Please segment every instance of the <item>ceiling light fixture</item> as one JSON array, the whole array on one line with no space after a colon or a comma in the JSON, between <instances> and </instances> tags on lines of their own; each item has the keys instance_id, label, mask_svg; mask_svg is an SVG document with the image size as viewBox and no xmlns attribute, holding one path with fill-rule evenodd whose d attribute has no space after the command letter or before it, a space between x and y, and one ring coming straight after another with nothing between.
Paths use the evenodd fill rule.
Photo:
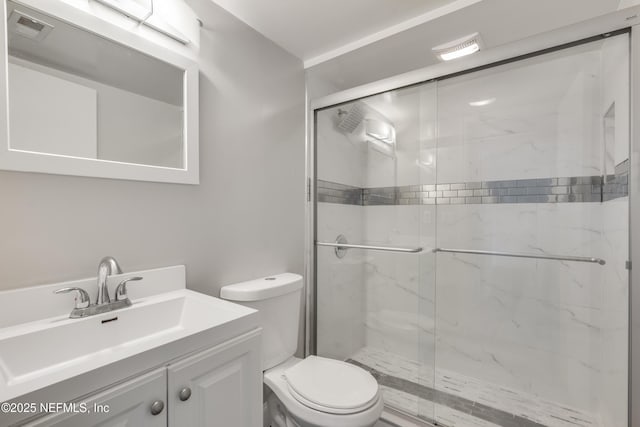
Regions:
<instances>
[{"instance_id":1,"label":"ceiling light fixture","mask_svg":"<svg viewBox=\"0 0 640 427\"><path fill-rule=\"evenodd\" d=\"M496 101L496 98L487 98L489 99L485 99L476 101L469 102L468 104L473 107L478 107L485 106L491 104Z\"/></svg>"},{"instance_id":2,"label":"ceiling light fixture","mask_svg":"<svg viewBox=\"0 0 640 427\"><path fill-rule=\"evenodd\" d=\"M477 32L467 36L433 47L432 50L439 59L443 61L448 61L469 55L478 52L483 47L483 43L481 39L480 34Z\"/></svg>"}]
</instances>

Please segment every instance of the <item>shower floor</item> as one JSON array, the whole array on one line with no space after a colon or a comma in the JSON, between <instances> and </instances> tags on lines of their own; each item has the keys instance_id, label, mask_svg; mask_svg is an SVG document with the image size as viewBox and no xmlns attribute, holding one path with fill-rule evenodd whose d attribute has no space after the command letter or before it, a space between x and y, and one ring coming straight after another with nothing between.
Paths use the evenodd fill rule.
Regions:
<instances>
[{"instance_id":1,"label":"shower floor","mask_svg":"<svg viewBox=\"0 0 640 427\"><path fill-rule=\"evenodd\" d=\"M386 351L371 347L365 347L353 356L348 361L369 370L377 379L383 392L385 404L415 417L449 427L598 427L599 425L591 414L559 404L543 400L539 397L500 386L456 373L442 370L436 371L436 390L432 376L416 361Z\"/></svg>"}]
</instances>

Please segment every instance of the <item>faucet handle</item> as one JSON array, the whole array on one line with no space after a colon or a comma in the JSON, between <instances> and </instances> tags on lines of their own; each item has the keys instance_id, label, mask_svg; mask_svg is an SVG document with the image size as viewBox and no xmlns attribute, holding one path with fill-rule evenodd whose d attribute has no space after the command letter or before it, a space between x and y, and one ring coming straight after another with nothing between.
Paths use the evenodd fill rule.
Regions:
<instances>
[{"instance_id":1,"label":"faucet handle","mask_svg":"<svg viewBox=\"0 0 640 427\"><path fill-rule=\"evenodd\" d=\"M54 294L59 294L72 292L76 291L77 293L75 300L75 308L87 308L90 304L90 298L88 293L84 289L76 287L68 287L64 288L58 289L54 291ZM80 305L82 304L87 304L82 307ZM79 298L80 301L78 301L78 296Z\"/></svg>"},{"instance_id":2,"label":"faucet handle","mask_svg":"<svg viewBox=\"0 0 640 427\"><path fill-rule=\"evenodd\" d=\"M120 282L116 288L115 293L115 297L116 301L119 301L127 298L127 291L126 286L128 282L133 281L138 281L143 279L143 277L137 276L133 277L131 277L123 280Z\"/></svg>"}]
</instances>

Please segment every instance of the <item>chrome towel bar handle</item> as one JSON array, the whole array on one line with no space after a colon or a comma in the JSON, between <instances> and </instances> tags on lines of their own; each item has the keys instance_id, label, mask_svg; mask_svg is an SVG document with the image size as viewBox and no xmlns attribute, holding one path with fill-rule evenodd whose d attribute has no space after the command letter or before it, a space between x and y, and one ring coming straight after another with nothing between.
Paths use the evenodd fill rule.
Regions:
<instances>
[{"instance_id":1,"label":"chrome towel bar handle","mask_svg":"<svg viewBox=\"0 0 640 427\"><path fill-rule=\"evenodd\" d=\"M434 254L438 252L483 255L510 257L556 260L565 261L579 262L596 263L600 265L605 265L606 261L600 258L572 256L565 255L539 254L530 253L508 252L476 250L456 249L449 248L437 248L433 249Z\"/></svg>"},{"instance_id":2,"label":"chrome towel bar handle","mask_svg":"<svg viewBox=\"0 0 640 427\"><path fill-rule=\"evenodd\" d=\"M403 247L379 246L373 245L349 244L344 235L339 235L335 242L321 242L317 241L314 243L318 246L334 247L337 258L342 258L345 256L347 249L357 249L392 252L405 253L418 253L423 251L423 247L415 247L411 248Z\"/></svg>"}]
</instances>

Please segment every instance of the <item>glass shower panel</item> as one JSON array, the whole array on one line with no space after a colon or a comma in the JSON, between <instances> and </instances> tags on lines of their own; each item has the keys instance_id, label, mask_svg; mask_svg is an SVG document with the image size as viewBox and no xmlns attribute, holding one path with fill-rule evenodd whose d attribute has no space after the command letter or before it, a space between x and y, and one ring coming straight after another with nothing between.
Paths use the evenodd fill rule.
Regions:
<instances>
[{"instance_id":1,"label":"glass shower panel","mask_svg":"<svg viewBox=\"0 0 640 427\"><path fill-rule=\"evenodd\" d=\"M340 239L344 243L411 249L431 246L435 240L435 204L429 204L427 185L435 185L435 149L428 144L435 144L435 117L425 118L428 111L435 112L435 85L430 92L423 86L396 90L316 112L316 241L332 243ZM417 253L360 249L340 249L324 246L316 246L316 346L318 355L348 361L369 370L378 380L387 406L415 417L422 416L430 420L434 417L420 402L419 396L411 390L421 386L433 387L434 323L435 256L429 249ZM427 102L432 108L420 108Z\"/></svg>"},{"instance_id":2,"label":"glass shower panel","mask_svg":"<svg viewBox=\"0 0 640 427\"><path fill-rule=\"evenodd\" d=\"M494 425L520 427L593 426L622 427L627 425L627 341L628 273L624 266L628 256L629 79L628 34L623 34L438 82L437 195L436 317L434 407L424 409L444 426ZM601 258L607 263L579 262L571 257ZM497 256L486 251L526 257ZM539 255L565 259L538 259Z\"/></svg>"}]
</instances>

